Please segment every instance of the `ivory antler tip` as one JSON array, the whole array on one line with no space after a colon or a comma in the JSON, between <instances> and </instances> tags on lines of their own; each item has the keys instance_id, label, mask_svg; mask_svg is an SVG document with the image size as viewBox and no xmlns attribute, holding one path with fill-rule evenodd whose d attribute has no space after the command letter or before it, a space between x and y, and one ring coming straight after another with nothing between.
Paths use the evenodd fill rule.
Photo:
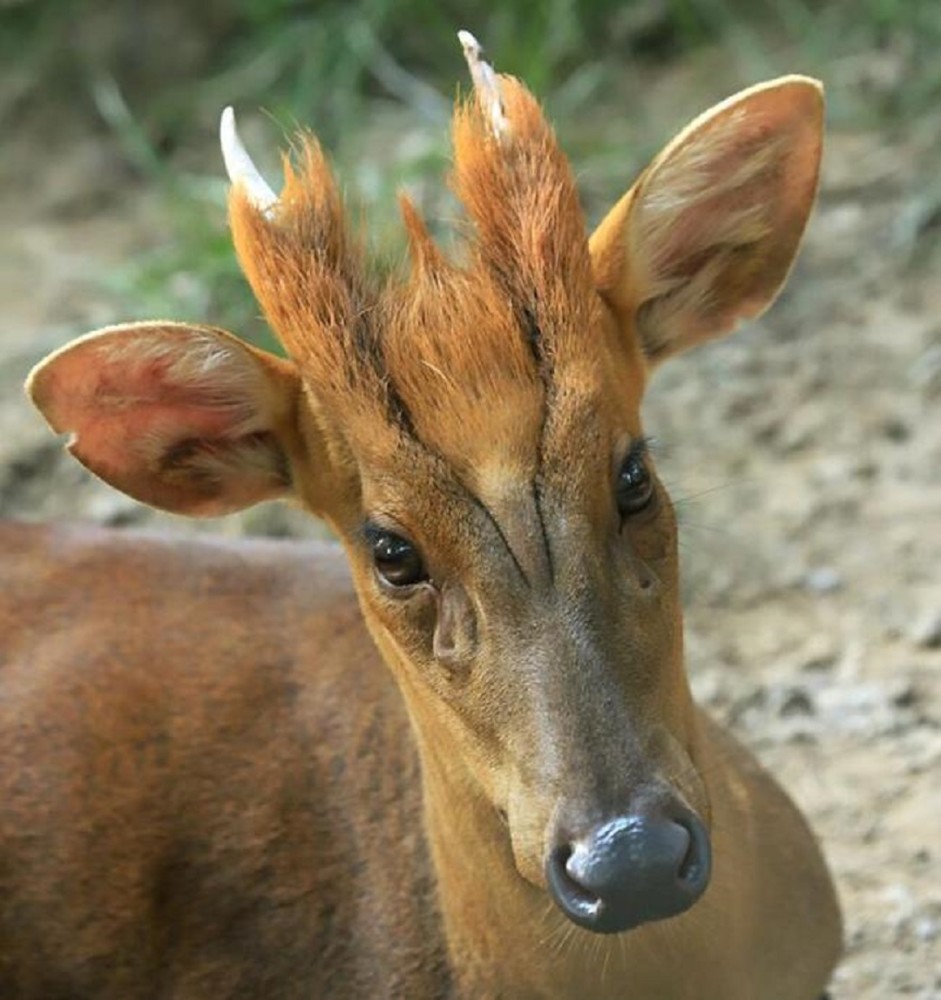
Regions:
<instances>
[{"instance_id":1,"label":"ivory antler tip","mask_svg":"<svg viewBox=\"0 0 941 1000\"><path fill-rule=\"evenodd\" d=\"M247 152L238 134L234 110L232 106L225 106L220 121L220 143L226 171L232 184L242 183L252 203L269 218L278 199L276 194L264 179Z\"/></svg>"},{"instance_id":2,"label":"ivory antler tip","mask_svg":"<svg viewBox=\"0 0 941 1000\"><path fill-rule=\"evenodd\" d=\"M482 47L474 35L468 31L461 29L457 34L467 62L478 98L485 111L489 113L491 125L494 135L499 139L503 138L509 130L509 125L505 115L500 90L499 80L492 66L486 61Z\"/></svg>"}]
</instances>

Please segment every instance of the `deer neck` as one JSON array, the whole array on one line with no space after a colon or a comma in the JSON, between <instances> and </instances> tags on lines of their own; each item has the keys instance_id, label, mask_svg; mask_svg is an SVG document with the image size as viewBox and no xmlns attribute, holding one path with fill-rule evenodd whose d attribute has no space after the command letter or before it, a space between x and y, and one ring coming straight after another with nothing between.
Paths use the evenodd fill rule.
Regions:
<instances>
[{"instance_id":1,"label":"deer neck","mask_svg":"<svg viewBox=\"0 0 941 1000\"><path fill-rule=\"evenodd\" d=\"M522 998L541 995L528 990L524 956L533 952L521 931L546 911L550 901L519 876L514 863L508 833L504 823L458 754L427 732L419 733L426 830L437 882L438 898L448 949L460 996Z\"/></svg>"},{"instance_id":2,"label":"deer neck","mask_svg":"<svg viewBox=\"0 0 941 1000\"><path fill-rule=\"evenodd\" d=\"M546 892L528 883L516 870L507 827L455 745L453 736L423 718L415 727L421 760L426 831L436 878L438 902L459 997L485 997L494 1000L521 1000L573 996L581 963L578 955L567 945L563 965L550 971L546 956L561 957L560 943L566 938L570 925L556 910Z\"/></svg>"}]
</instances>

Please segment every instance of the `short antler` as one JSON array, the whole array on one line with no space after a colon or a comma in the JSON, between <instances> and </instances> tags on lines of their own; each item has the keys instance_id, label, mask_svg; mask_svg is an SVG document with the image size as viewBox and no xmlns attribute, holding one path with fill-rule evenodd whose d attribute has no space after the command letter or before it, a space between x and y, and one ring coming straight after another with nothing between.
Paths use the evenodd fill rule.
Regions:
<instances>
[{"instance_id":1,"label":"short antler","mask_svg":"<svg viewBox=\"0 0 941 1000\"><path fill-rule=\"evenodd\" d=\"M458 34L473 81L476 93L482 106L489 114L492 129L496 139L503 139L508 132L509 126L505 114L498 80L493 68L484 58L483 48L474 36L466 30L460 30Z\"/></svg>"},{"instance_id":2,"label":"short antler","mask_svg":"<svg viewBox=\"0 0 941 1000\"><path fill-rule=\"evenodd\" d=\"M246 150L238 134L234 111L230 105L223 110L220 125L220 139L223 158L228 176L233 185L242 184L252 203L268 218L272 216L274 207L278 201L278 197L262 176Z\"/></svg>"}]
</instances>

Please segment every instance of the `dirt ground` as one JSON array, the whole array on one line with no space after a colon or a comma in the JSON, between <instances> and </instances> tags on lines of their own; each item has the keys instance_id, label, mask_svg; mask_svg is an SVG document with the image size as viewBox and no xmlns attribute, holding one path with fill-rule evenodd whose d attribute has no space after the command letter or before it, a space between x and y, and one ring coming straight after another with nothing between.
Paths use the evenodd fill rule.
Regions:
<instances>
[{"instance_id":1,"label":"dirt ground","mask_svg":"<svg viewBox=\"0 0 941 1000\"><path fill-rule=\"evenodd\" d=\"M938 207L923 199L927 184L938 177L939 124L880 131L831 132L819 207L788 289L768 316L733 338L666 367L657 379L646 412L648 429L659 442L658 463L680 506L689 660L697 696L759 753L809 814L836 874L846 918L846 956L831 987L834 1000L941 997L941 798L939 788L941 746L941 295ZM78 128L58 132L50 155L48 136L38 127L6 139L0 173L0 296L0 515L25 518L85 518L117 526L161 522L186 531L190 524L149 512L101 485L68 459L23 398L20 386L32 363L70 337L120 318L100 276L162 235L156 197L121 171L107 142ZM294 513L272 512L200 525L202 531L312 531ZM702 109L690 96L689 116Z\"/></svg>"}]
</instances>

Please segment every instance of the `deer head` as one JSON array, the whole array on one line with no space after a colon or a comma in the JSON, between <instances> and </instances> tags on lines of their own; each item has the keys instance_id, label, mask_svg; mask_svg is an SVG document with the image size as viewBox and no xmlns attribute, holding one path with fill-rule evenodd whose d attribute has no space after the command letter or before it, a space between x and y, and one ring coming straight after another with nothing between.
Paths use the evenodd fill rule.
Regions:
<instances>
[{"instance_id":1,"label":"deer head","mask_svg":"<svg viewBox=\"0 0 941 1000\"><path fill-rule=\"evenodd\" d=\"M790 76L746 90L697 119L666 147L589 238L570 168L533 96L515 78L493 74L471 36L462 36L476 85L454 114L454 187L474 227L464 261L448 260L406 198L401 204L411 249L410 274L378 284L371 279L324 156L313 136L303 136L277 196L260 177L238 140L231 111L223 117L223 147L232 176L230 224L240 264L289 360L267 354L218 329L170 322L137 323L100 330L62 349L34 370L28 391L56 431L72 433L70 449L91 471L142 502L185 514L216 515L270 498L292 498L328 521L347 550L365 618L407 701L420 747L431 810L439 792L506 821L497 827L520 879L536 894L549 892L566 915L585 928L608 933L683 911L701 895L709 879L709 800L698 767L698 734L683 663L674 514L645 446L640 406L648 374L668 357L726 332L769 306L787 275L814 199L821 145L822 91L815 81Z\"/></svg>"}]
</instances>

